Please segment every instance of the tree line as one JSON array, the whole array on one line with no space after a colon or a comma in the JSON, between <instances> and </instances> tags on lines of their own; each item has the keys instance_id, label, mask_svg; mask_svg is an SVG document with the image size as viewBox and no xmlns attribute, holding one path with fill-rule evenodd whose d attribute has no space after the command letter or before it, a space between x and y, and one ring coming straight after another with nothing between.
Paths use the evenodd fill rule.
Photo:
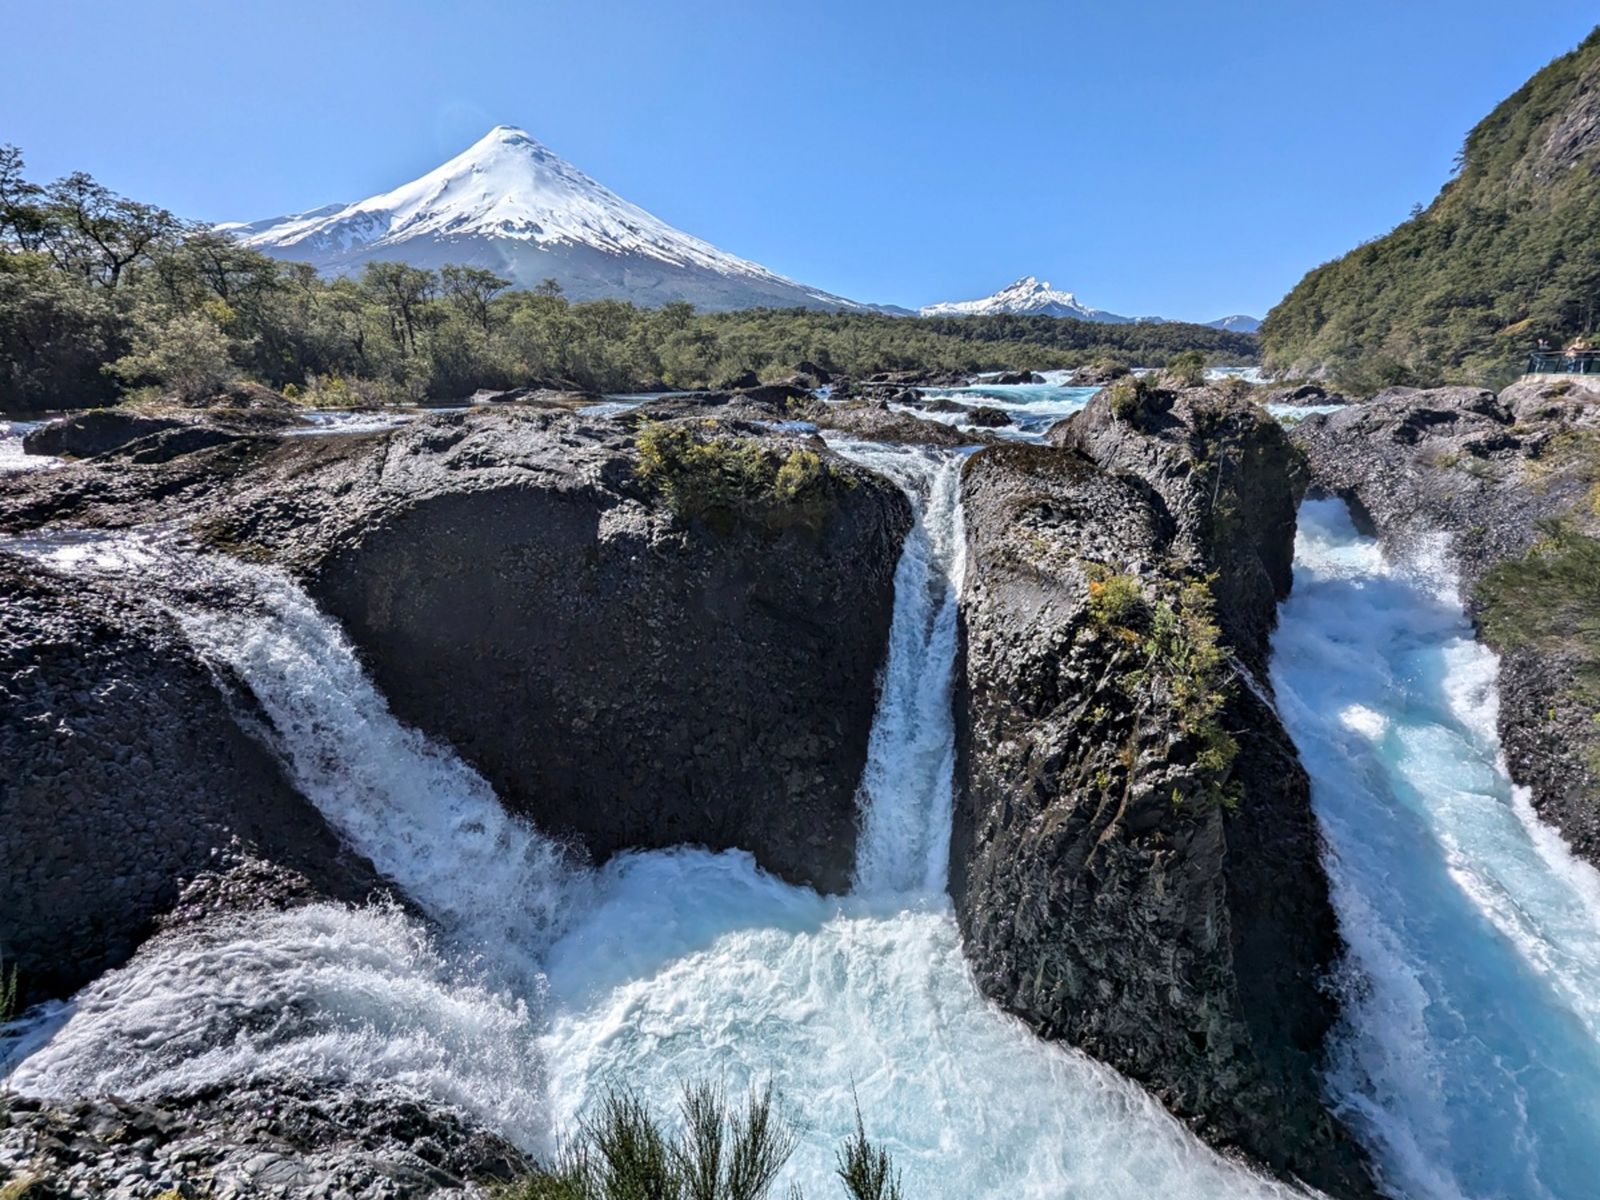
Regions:
<instances>
[{"instance_id":1,"label":"tree line","mask_svg":"<svg viewBox=\"0 0 1600 1200\"><path fill-rule=\"evenodd\" d=\"M0 410L34 411L111 403L143 387L198 400L232 379L244 378L332 403L445 401L485 389L546 385L605 391L711 388L751 372L766 379L789 375L802 360L854 376L894 370L1033 370L1076 366L1102 358L1158 367L1180 352L1198 350L1223 363L1254 362L1255 340L1247 335L1182 324L1106 325L1046 317L911 318L872 313L771 308L707 314L680 302L647 309L614 299L571 303L552 282L526 291L482 268L450 265L434 272L399 262L371 262L358 277L323 278L309 265L279 261L247 248L225 231L180 219L163 208L122 197L81 172L44 185L28 180L21 151L0 145Z\"/></svg>"},{"instance_id":2,"label":"tree line","mask_svg":"<svg viewBox=\"0 0 1600 1200\"><path fill-rule=\"evenodd\" d=\"M1471 131L1458 158L1456 175L1427 209L1420 208L1388 234L1310 272L1265 319L1260 335L1268 368L1287 375L1329 375L1353 393L1369 393L1387 385L1459 382L1501 387L1521 372L1528 352L1542 339L1557 348L1600 329L1600 145L1583 133L1593 122L1591 95L1600 67L1600 28L1575 50L1543 68Z\"/></svg>"}]
</instances>

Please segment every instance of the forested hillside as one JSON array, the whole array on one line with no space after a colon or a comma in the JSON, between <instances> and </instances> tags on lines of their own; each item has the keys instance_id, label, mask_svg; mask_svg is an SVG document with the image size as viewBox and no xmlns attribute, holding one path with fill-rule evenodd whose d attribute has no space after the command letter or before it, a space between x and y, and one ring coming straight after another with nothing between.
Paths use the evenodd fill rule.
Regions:
<instances>
[{"instance_id":1,"label":"forested hillside","mask_svg":"<svg viewBox=\"0 0 1600 1200\"><path fill-rule=\"evenodd\" d=\"M143 386L198 397L237 377L300 390L322 403L415 401L464 397L476 390L553 382L600 390L705 387L743 374L788 375L802 359L849 374L916 368L979 370L1066 367L1109 356L1136 365L1162 365L1175 353L1197 349L1226 364L1255 361L1255 338L1200 326L1175 324L1114 326L1046 317L905 318L786 309L701 314L683 302L650 309L610 300L570 304L554 286L522 291L482 269L447 266L435 272L393 262L371 262L359 278L326 279L304 264L279 262L242 246L229 235L180 220L161 208L120 197L81 173L44 186L27 180L20 151L0 146L0 411L65 408L107 403Z\"/></svg>"},{"instance_id":2,"label":"forested hillside","mask_svg":"<svg viewBox=\"0 0 1600 1200\"><path fill-rule=\"evenodd\" d=\"M1388 384L1451 381L1499 384L1519 371L1526 351L1540 336L1557 343L1594 330L1600 319L1600 32L1598 27L1578 48L1542 69L1471 131L1461 152L1458 172L1431 205L1388 234L1310 272L1266 318L1261 333L1266 365L1289 375L1329 374L1358 391Z\"/></svg>"}]
</instances>

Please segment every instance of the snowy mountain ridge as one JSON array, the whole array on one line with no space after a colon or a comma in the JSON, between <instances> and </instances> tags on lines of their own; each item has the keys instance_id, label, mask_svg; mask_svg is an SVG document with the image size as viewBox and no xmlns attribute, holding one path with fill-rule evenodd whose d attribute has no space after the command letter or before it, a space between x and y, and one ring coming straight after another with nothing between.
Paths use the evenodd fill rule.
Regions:
<instances>
[{"instance_id":1,"label":"snowy mountain ridge","mask_svg":"<svg viewBox=\"0 0 1600 1200\"><path fill-rule=\"evenodd\" d=\"M1050 283L1030 275L1021 278L989 296L977 300L943 302L925 306L918 311L921 316L1011 315L1042 315L1112 323L1131 323L1133 319L1088 307L1080 303L1073 293L1054 289Z\"/></svg>"},{"instance_id":2,"label":"snowy mountain ridge","mask_svg":"<svg viewBox=\"0 0 1600 1200\"><path fill-rule=\"evenodd\" d=\"M1161 317L1129 317L1090 307L1080 302L1074 293L1056 289L1048 282L1029 274L989 296L974 300L935 303L917 310L921 316L1038 315L1114 324L1170 323L1170 319ZM1204 323L1210 327L1229 331L1254 333L1259 326L1259 320L1245 315L1234 315Z\"/></svg>"},{"instance_id":3,"label":"snowy mountain ridge","mask_svg":"<svg viewBox=\"0 0 1600 1200\"><path fill-rule=\"evenodd\" d=\"M407 261L423 267L455 262L498 270L525 287L554 277L574 300L612 296L651 304L682 298L709 308L775 304L851 309L869 307L796 282L681 231L612 192L517 127L500 125L448 162L415 180L353 204L329 205L300 214L249 223L235 222L218 227L240 236L245 244L272 256L310 262L327 272L344 273L374 259Z\"/></svg>"}]
</instances>

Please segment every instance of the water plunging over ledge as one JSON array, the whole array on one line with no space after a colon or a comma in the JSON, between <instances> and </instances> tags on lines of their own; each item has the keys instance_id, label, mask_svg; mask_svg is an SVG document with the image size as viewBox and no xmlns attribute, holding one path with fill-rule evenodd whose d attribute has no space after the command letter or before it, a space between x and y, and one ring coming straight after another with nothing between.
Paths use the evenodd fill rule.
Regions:
<instances>
[{"instance_id":1,"label":"water plunging over ledge","mask_svg":"<svg viewBox=\"0 0 1600 1200\"><path fill-rule=\"evenodd\" d=\"M242 587L254 603L217 609L202 586L176 588L175 609L197 647L240 673L274 724L273 738L305 793L439 923L437 936L400 910L329 905L243 918L168 939L82 991L52 1038L17 1067L9 1083L35 1095L112 1092L135 1098L234 1080L292 1075L330 1087L399 1088L458 1105L528 1149L541 1152L611 1084L626 1084L663 1111L674 1107L682 1081L718 1077L732 1088L771 1078L803 1132L789 1175L815 1200L836 1195L832 1151L853 1122L854 1091L871 1130L893 1151L911 1197L1120 1200L1290 1196L1295 1192L1218 1158L1133 1084L1077 1052L1046 1044L982 999L966 965L944 885L949 836L955 605L963 555L955 455L840 441L835 447L895 477L913 494L918 520L897 575L892 651L862 787L863 819L858 887L851 897L824 898L761 873L748 855L687 849L623 855L597 872L573 871L530 829L506 818L484 783L450 753L397 724L359 667L347 639L284 575L251 565L223 563L230 593ZM69 569L194 580L198 561L124 539L33 550Z\"/></svg>"}]
</instances>

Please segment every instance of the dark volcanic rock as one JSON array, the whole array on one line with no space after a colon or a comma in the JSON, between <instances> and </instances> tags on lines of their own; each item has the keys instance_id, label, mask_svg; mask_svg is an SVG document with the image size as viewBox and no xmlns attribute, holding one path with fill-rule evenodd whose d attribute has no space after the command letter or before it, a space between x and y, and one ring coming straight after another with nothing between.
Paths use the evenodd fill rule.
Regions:
<instances>
[{"instance_id":1,"label":"dark volcanic rock","mask_svg":"<svg viewBox=\"0 0 1600 1200\"><path fill-rule=\"evenodd\" d=\"M995 440L992 435L959 430L952 425L924 419L913 414L873 404L819 404L807 412L807 419L820 426L868 440L951 447L971 445Z\"/></svg>"},{"instance_id":2,"label":"dark volcanic rock","mask_svg":"<svg viewBox=\"0 0 1600 1200\"><path fill-rule=\"evenodd\" d=\"M1105 385L1131 373L1131 369L1122 363L1096 363L1077 368L1072 373L1072 385L1080 387Z\"/></svg>"},{"instance_id":3,"label":"dark volcanic rock","mask_svg":"<svg viewBox=\"0 0 1600 1200\"><path fill-rule=\"evenodd\" d=\"M168 404L151 412L127 408L94 409L58 419L30 432L23 440L25 453L84 458L119 452L138 462L165 462L175 457L252 435L276 433L304 423L302 416L289 402L270 390L243 384L237 389L217 395L211 407Z\"/></svg>"},{"instance_id":4,"label":"dark volcanic rock","mask_svg":"<svg viewBox=\"0 0 1600 1200\"><path fill-rule=\"evenodd\" d=\"M540 384L501 391L481 390L470 397L468 402L474 404L521 404L539 407L564 408L575 408L598 402L602 399L601 394L571 386Z\"/></svg>"},{"instance_id":5,"label":"dark volcanic rock","mask_svg":"<svg viewBox=\"0 0 1600 1200\"><path fill-rule=\"evenodd\" d=\"M1140 1080L1208 1140L1345 1197L1372 1194L1360 1150L1324 1107L1320 1084L1323 1040L1336 1014L1319 984L1341 949L1327 892L1306 775L1271 706L1228 667L1202 686L1225 698L1219 720L1239 744L1231 764L1219 769L1204 758L1205 734L1187 724L1194 701L1179 693L1180 673L1165 681L1143 649L1157 605L1173 606L1211 570L1157 490L1135 474L1102 469L1076 450L1012 445L976 454L963 473L969 560L962 606L963 659L957 682L958 766L951 883L966 947L982 989L1045 1036L1075 1044ZM1139 595L1109 616L1090 598L1114 576ZM1219 597L1257 597L1255 587L1217 587ZM1259 613L1230 622L1247 630L1270 623ZM1275 481L1289 503L1293 485L1281 472ZM1149 465L1165 464L1171 451L1159 448Z\"/></svg>"},{"instance_id":6,"label":"dark volcanic rock","mask_svg":"<svg viewBox=\"0 0 1600 1200\"><path fill-rule=\"evenodd\" d=\"M29 432L23 439L24 453L38 455L90 457L108 452L150 435L182 427L186 423L175 418L143 416L129 410L117 409L95 409L51 422Z\"/></svg>"},{"instance_id":7,"label":"dark volcanic rock","mask_svg":"<svg viewBox=\"0 0 1600 1200\"><path fill-rule=\"evenodd\" d=\"M892 579L911 513L904 495L890 482L829 455L817 440L785 437L734 422L726 429L786 453L818 453L827 468L819 503L801 512L683 524L637 479L632 436L612 422L515 409L445 415L370 438L294 439L253 469L207 519L211 537L279 558L301 573L316 599L345 625L399 718L447 741L489 779L505 802L553 834L575 836L599 859L630 848L692 843L746 849L774 873L832 891L847 886L854 860L857 782L862 771L892 607Z\"/></svg>"},{"instance_id":8,"label":"dark volcanic rock","mask_svg":"<svg viewBox=\"0 0 1600 1200\"><path fill-rule=\"evenodd\" d=\"M1340 393L1327 391L1321 384L1307 383L1294 386L1278 388L1267 392L1261 398L1261 403L1297 406L1317 406L1335 404L1349 404L1349 398Z\"/></svg>"},{"instance_id":9,"label":"dark volcanic rock","mask_svg":"<svg viewBox=\"0 0 1600 1200\"><path fill-rule=\"evenodd\" d=\"M1205 388L1159 393L1132 420L1117 417L1106 393L1095 395L1084 409L1054 426L1048 436L1053 444L1078 447L1110 472L1136 476L1152 486L1176 528L1176 545L1191 561L1207 563L1220 574L1215 582L1218 610L1227 641L1263 675L1278 603L1290 591L1296 511L1309 477L1302 460L1282 427L1252 402Z\"/></svg>"},{"instance_id":10,"label":"dark volcanic rock","mask_svg":"<svg viewBox=\"0 0 1600 1200\"><path fill-rule=\"evenodd\" d=\"M451 1111L401 1095L332 1093L293 1083L253 1083L142 1102L107 1097L62 1102L12 1097L0 1111L0 1177L36 1181L17 1195L48 1200L110 1196L156 1200L164 1196L203 1196L213 1200L241 1200L268 1195L295 1198L355 1196L377 1200L470 1195L469 1184L508 1181L529 1168L514 1146Z\"/></svg>"},{"instance_id":11,"label":"dark volcanic rock","mask_svg":"<svg viewBox=\"0 0 1600 1200\"><path fill-rule=\"evenodd\" d=\"M31 1000L65 994L130 955L158 917L173 908L185 883L253 853L301 871L320 893L356 899L376 882L369 866L344 853L318 813L287 781L275 757L240 726L244 698L229 694L193 655L171 617L131 587L55 574L30 561L0 553L0 758L6 765L0 791L0 956L19 969L24 991Z\"/></svg>"},{"instance_id":12,"label":"dark volcanic rock","mask_svg":"<svg viewBox=\"0 0 1600 1200\"><path fill-rule=\"evenodd\" d=\"M1478 388L1391 389L1356 407L1302 421L1292 435L1307 454L1317 488L1348 500L1357 521L1402 553L1440 531L1448 535L1448 555L1462 575L1471 610L1478 610L1477 586L1498 564L1522 559L1545 535L1549 522L1558 521L1590 539L1600 537L1600 394L1575 383L1522 381L1495 395ZM1577 854L1600 865L1600 736L1585 689L1575 684L1581 671L1582 631L1575 626L1570 646L1494 645L1501 653L1499 731L1512 778L1530 788L1539 816L1557 826Z\"/></svg>"},{"instance_id":13,"label":"dark volcanic rock","mask_svg":"<svg viewBox=\"0 0 1600 1200\"><path fill-rule=\"evenodd\" d=\"M1001 409L991 406L980 405L971 409L968 415L968 419L972 425L988 428L995 428L1007 426L1012 423L1009 415Z\"/></svg>"}]
</instances>

